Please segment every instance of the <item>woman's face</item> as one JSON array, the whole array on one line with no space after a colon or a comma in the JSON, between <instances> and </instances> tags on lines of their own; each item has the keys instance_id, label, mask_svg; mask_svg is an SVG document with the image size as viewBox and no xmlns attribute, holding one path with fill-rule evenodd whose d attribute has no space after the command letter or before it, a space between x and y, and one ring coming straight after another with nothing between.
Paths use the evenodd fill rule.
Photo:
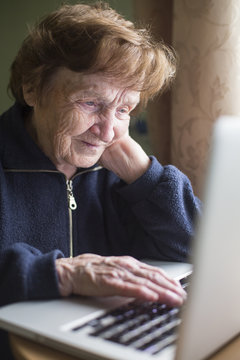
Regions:
<instances>
[{"instance_id":1,"label":"woman's face","mask_svg":"<svg viewBox=\"0 0 240 360\"><path fill-rule=\"evenodd\" d=\"M101 74L97 74L85 75L73 72L65 68L60 68L51 81L50 87L43 95L40 102L36 99L30 104L33 108L32 124L35 134L35 138L38 144L47 156L51 159L59 170L67 166L78 167L89 167L95 164L99 159L106 148L116 141L128 131L130 116L130 112L138 105L140 98L140 93L135 91L124 88L106 78Z\"/></svg>"}]
</instances>

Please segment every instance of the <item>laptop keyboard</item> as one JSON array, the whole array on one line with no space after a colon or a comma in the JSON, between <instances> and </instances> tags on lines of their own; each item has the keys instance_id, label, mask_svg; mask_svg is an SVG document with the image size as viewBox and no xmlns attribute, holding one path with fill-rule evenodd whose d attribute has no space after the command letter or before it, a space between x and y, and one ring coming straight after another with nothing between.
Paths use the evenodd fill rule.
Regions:
<instances>
[{"instance_id":1,"label":"laptop keyboard","mask_svg":"<svg viewBox=\"0 0 240 360\"><path fill-rule=\"evenodd\" d=\"M133 301L129 303L109 311L98 317L80 326L74 328L73 331L78 331L84 328L90 336L99 337L106 340L126 346L134 348L152 355L159 353L161 350L175 342L177 338L177 330L181 322L180 315L180 308L174 307L168 307L167 305L154 302L145 302ZM189 281L188 277L180 281L184 289L186 289Z\"/></svg>"}]
</instances>

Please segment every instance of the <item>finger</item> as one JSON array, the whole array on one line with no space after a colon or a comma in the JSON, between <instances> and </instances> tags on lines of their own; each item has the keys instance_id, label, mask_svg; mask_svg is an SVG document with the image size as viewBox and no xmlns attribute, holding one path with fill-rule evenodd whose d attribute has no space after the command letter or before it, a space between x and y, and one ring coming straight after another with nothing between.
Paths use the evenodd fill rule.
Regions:
<instances>
[{"instance_id":1,"label":"finger","mask_svg":"<svg viewBox=\"0 0 240 360\"><path fill-rule=\"evenodd\" d=\"M177 294L168 290L164 288L159 288L157 292L153 290L145 284L133 283L129 281L126 281L122 279L117 279L107 278L103 288L105 287L105 295L113 295L113 294L122 296L127 297L132 297L140 299L144 301L157 301L166 304L170 306L181 306L183 303L183 298Z\"/></svg>"},{"instance_id":2,"label":"finger","mask_svg":"<svg viewBox=\"0 0 240 360\"><path fill-rule=\"evenodd\" d=\"M173 279L166 278L161 272L154 271L150 271L145 269L139 269L134 272L134 275L140 278L145 279L149 281L149 287L152 284L156 285L158 288L159 286L176 293L181 296L185 298L186 297L186 293L184 289L182 287L179 282L178 282Z\"/></svg>"},{"instance_id":3,"label":"finger","mask_svg":"<svg viewBox=\"0 0 240 360\"><path fill-rule=\"evenodd\" d=\"M142 276L144 274L140 273L141 277L135 274L125 274L125 278L128 275L128 279L123 280L128 281L134 283L138 285L143 285L161 296L159 297L162 298L162 293L165 291L169 291L171 295L173 293L184 300L186 299L186 292L180 287L175 285L164 278L159 274L154 273L149 275L149 272L147 275L149 276Z\"/></svg>"},{"instance_id":4,"label":"finger","mask_svg":"<svg viewBox=\"0 0 240 360\"><path fill-rule=\"evenodd\" d=\"M127 296L145 296L147 292L147 294L151 297L150 301L159 301L164 302L165 300L169 303L180 304L185 300L185 292L177 292L175 288L169 289L169 287L162 286L153 282L150 280L143 277L139 277L125 269L116 268L109 272L101 273L99 280L102 284L102 288L106 288L111 287L116 289L118 295L121 290L120 295ZM122 291L126 290L126 292L129 288L136 291L136 293L122 293ZM118 288L120 285L120 289Z\"/></svg>"},{"instance_id":5,"label":"finger","mask_svg":"<svg viewBox=\"0 0 240 360\"><path fill-rule=\"evenodd\" d=\"M186 299L186 293L181 286L179 282L171 278L161 269L141 262L133 258L128 256L122 257L110 257L106 259L106 264L121 270L126 270L137 277L150 280L153 283L159 286L163 287L176 293ZM153 288L150 283L149 282L149 287ZM158 289L154 287L155 292Z\"/></svg>"},{"instance_id":6,"label":"finger","mask_svg":"<svg viewBox=\"0 0 240 360\"><path fill-rule=\"evenodd\" d=\"M118 267L118 266L123 267L129 270L134 273L140 269L159 274L161 275L168 280L176 285L180 285L180 283L172 278L161 268L144 263L132 257L128 256L123 256L119 257L112 257L106 258L107 263L110 265Z\"/></svg>"},{"instance_id":7,"label":"finger","mask_svg":"<svg viewBox=\"0 0 240 360\"><path fill-rule=\"evenodd\" d=\"M139 265L142 270L144 270L148 271L148 275L149 273L151 277L152 275L153 274L159 274L170 282L177 286L182 288L182 287L179 281L173 278L169 275L168 275L166 271L165 271L161 268L154 266L146 264L142 262L138 261ZM154 280L154 275L153 276L153 282Z\"/></svg>"}]
</instances>

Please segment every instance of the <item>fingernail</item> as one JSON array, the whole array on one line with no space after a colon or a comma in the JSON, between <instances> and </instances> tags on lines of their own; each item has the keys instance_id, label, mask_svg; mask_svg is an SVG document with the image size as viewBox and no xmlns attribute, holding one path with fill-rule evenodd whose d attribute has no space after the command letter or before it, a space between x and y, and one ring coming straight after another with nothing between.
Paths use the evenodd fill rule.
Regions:
<instances>
[{"instance_id":1,"label":"fingernail","mask_svg":"<svg viewBox=\"0 0 240 360\"><path fill-rule=\"evenodd\" d=\"M182 292L181 292L185 300L187 297L187 292L183 289L182 288Z\"/></svg>"},{"instance_id":2,"label":"fingernail","mask_svg":"<svg viewBox=\"0 0 240 360\"><path fill-rule=\"evenodd\" d=\"M172 301L174 304L175 305L182 305L183 301L183 298L176 294L176 293L169 291L167 291L169 297Z\"/></svg>"}]
</instances>

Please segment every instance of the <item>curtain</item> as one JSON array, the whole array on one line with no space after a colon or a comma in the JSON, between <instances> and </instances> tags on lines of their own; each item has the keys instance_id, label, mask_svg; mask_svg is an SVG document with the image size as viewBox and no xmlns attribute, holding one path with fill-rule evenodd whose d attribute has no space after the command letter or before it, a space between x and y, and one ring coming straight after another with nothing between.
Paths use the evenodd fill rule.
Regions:
<instances>
[{"instance_id":1,"label":"curtain","mask_svg":"<svg viewBox=\"0 0 240 360\"><path fill-rule=\"evenodd\" d=\"M240 0L177 0L173 1L165 0L135 0L136 18L141 18L148 22L159 25L153 27L153 31L157 33L158 38L162 38L176 49L179 57L179 66L175 83L172 89L171 95L167 94L171 101L165 103L165 97L156 100L150 107L148 113L149 135L154 154L163 163L170 163L175 165L189 177L192 183L195 193L201 197L201 191L205 175L213 122L222 114L240 115Z\"/></svg>"},{"instance_id":2,"label":"curtain","mask_svg":"<svg viewBox=\"0 0 240 360\"><path fill-rule=\"evenodd\" d=\"M148 105L147 114L147 121L148 133L150 140L150 147L152 152L158 159L164 165L171 162L171 115L170 117L171 109L171 91L167 91ZM137 21L140 25L150 27L151 33L153 33L155 39L160 41L163 40L167 44L172 44L172 32L173 28L172 24L173 6L173 1L171 0L160 1L156 0L135 0L134 4L135 16Z\"/></svg>"}]
</instances>

